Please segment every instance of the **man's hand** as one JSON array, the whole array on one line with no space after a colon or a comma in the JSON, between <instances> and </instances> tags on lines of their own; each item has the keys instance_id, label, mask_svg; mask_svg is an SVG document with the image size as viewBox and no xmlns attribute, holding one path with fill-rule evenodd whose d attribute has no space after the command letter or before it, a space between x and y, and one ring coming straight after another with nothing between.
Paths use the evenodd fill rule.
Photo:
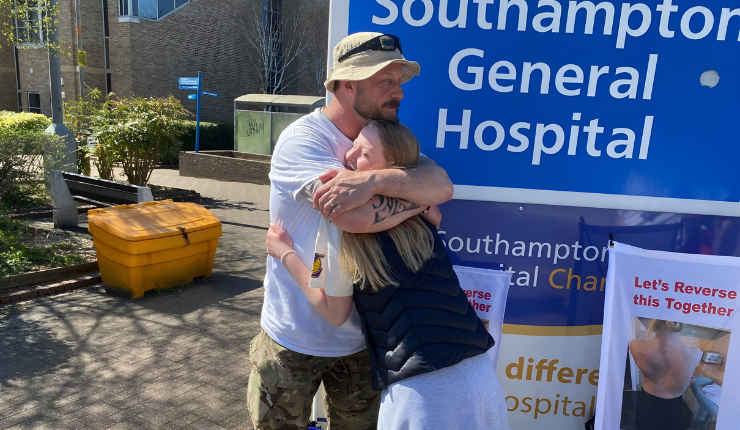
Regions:
<instances>
[{"instance_id":1,"label":"man's hand","mask_svg":"<svg viewBox=\"0 0 740 430\"><path fill-rule=\"evenodd\" d=\"M442 216L441 212L437 205L431 205L429 209L426 213L422 215L424 219L433 224L439 230L441 224Z\"/></svg>"},{"instance_id":2,"label":"man's hand","mask_svg":"<svg viewBox=\"0 0 740 430\"><path fill-rule=\"evenodd\" d=\"M372 182L370 172L358 172L346 170L329 169L317 179L327 182L314 193L313 200L314 207L326 218L332 221L343 212L354 209L368 202L374 195Z\"/></svg>"}]
</instances>

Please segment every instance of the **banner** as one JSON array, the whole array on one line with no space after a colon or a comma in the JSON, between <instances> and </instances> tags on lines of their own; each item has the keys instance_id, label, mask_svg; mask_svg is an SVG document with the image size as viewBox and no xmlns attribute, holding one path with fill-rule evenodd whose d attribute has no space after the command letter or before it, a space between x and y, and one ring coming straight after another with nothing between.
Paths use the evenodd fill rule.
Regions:
<instances>
[{"instance_id":1,"label":"banner","mask_svg":"<svg viewBox=\"0 0 740 430\"><path fill-rule=\"evenodd\" d=\"M483 269L460 266L453 266L461 286L469 301L483 321L496 344L489 350L488 354L496 369L502 341L502 330L506 303L512 272L507 271Z\"/></svg>"},{"instance_id":2,"label":"banner","mask_svg":"<svg viewBox=\"0 0 740 430\"><path fill-rule=\"evenodd\" d=\"M740 385L731 382L740 380L740 343L733 334L739 325L740 258L719 256L693 255L645 250L616 242L610 249L600 367L601 372L596 413L596 429L647 429L651 422L670 423L670 428L705 428L696 421L716 420L716 430L737 430L740 419Z\"/></svg>"},{"instance_id":3,"label":"banner","mask_svg":"<svg viewBox=\"0 0 740 430\"><path fill-rule=\"evenodd\" d=\"M444 215L440 234L454 265L512 271L497 371L506 395L511 428L525 430L533 429L564 430L580 429L595 411L609 248L608 244L610 231L621 242L647 249L698 254L738 255L740 220L735 218L666 213L458 200L440 206Z\"/></svg>"}]
</instances>

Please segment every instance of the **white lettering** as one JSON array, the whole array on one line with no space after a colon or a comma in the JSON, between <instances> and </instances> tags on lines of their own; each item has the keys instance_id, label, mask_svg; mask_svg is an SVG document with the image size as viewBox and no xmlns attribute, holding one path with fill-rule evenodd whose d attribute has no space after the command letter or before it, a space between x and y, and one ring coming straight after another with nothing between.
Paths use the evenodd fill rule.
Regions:
<instances>
[{"instance_id":1,"label":"white lettering","mask_svg":"<svg viewBox=\"0 0 740 430\"><path fill-rule=\"evenodd\" d=\"M584 1L579 3L575 1L570 1L569 4L566 25L566 33L573 33L575 26L576 16L579 9L585 9L587 14L584 31L585 34L593 34L593 28L597 11L603 10L605 17L603 35L612 35L613 22L615 13L614 6L608 2L602 2L596 5L590 1Z\"/></svg>"},{"instance_id":2,"label":"white lettering","mask_svg":"<svg viewBox=\"0 0 740 430\"><path fill-rule=\"evenodd\" d=\"M608 156L612 158L623 158L631 159L635 141L635 133L631 129L625 128L614 128L612 135L623 134L627 136L627 139L619 140L614 140L609 143L606 151ZM624 150L617 153L616 148L620 146L625 146Z\"/></svg>"},{"instance_id":3,"label":"white lettering","mask_svg":"<svg viewBox=\"0 0 740 430\"><path fill-rule=\"evenodd\" d=\"M537 124L535 134L533 155L532 162L533 165L539 165L540 163L542 153L550 155L557 153L562 147L564 143L564 131L558 124L550 124L546 126L543 124ZM555 143L550 147L544 146L544 136L547 131L555 132Z\"/></svg>"},{"instance_id":4,"label":"white lettering","mask_svg":"<svg viewBox=\"0 0 740 430\"><path fill-rule=\"evenodd\" d=\"M580 94L580 88L574 89L568 89L563 85L567 83L582 84L583 82L583 72L581 68L573 64L567 64L560 68L557 73L555 79L555 85L557 90L562 94L566 96L576 96ZM568 71L574 71L576 76L565 76Z\"/></svg>"},{"instance_id":5,"label":"white lettering","mask_svg":"<svg viewBox=\"0 0 740 430\"><path fill-rule=\"evenodd\" d=\"M430 22L433 16L434 10L433 4L431 0L421 0L424 6L424 14L422 18L418 20L414 18L411 14L411 6L418 0L406 0L403 6L402 13L405 21L410 25L416 27L423 26Z\"/></svg>"},{"instance_id":6,"label":"white lettering","mask_svg":"<svg viewBox=\"0 0 740 430\"><path fill-rule=\"evenodd\" d=\"M467 0L460 0L458 16L455 21L450 21L448 18L448 0L440 0L439 22L443 27L448 28L457 27L462 28L466 28L467 16Z\"/></svg>"},{"instance_id":7,"label":"white lettering","mask_svg":"<svg viewBox=\"0 0 740 430\"><path fill-rule=\"evenodd\" d=\"M617 40L616 47L619 49L623 49L625 45L626 34L633 37L639 37L645 34L650 26L651 20L651 13L650 9L647 5L640 3L631 6L629 3L623 3L621 13L617 35ZM629 26L629 19L631 14L636 11L642 15L642 20L640 26L634 29Z\"/></svg>"},{"instance_id":8,"label":"white lettering","mask_svg":"<svg viewBox=\"0 0 740 430\"><path fill-rule=\"evenodd\" d=\"M469 83L463 82L459 77L458 72L459 64L466 56L474 56L483 58L484 54L484 51L472 48L468 48L460 51L454 55L450 61L448 71L449 77L453 85L462 90L469 91L478 90L482 88L483 73L484 69L483 67L478 67L468 66L467 73L474 75L474 83Z\"/></svg>"},{"instance_id":9,"label":"white lettering","mask_svg":"<svg viewBox=\"0 0 740 430\"><path fill-rule=\"evenodd\" d=\"M447 125L447 109L440 109L438 119L438 125L436 147L439 148L444 148L445 134L447 132L461 132L460 145L460 149L467 149L468 145L471 111L469 110L463 110L462 121L462 125Z\"/></svg>"},{"instance_id":10,"label":"white lettering","mask_svg":"<svg viewBox=\"0 0 740 430\"><path fill-rule=\"evenodd\" d=\"M372 18L372 23L380 25L388 25L394 23L398 16L398 9L394 2L390 0L376 0L378 4L385 7L388 11L388 16L384 18L381 18L374 15Z\"/></svg>"},{"instance_id":11,"label":"white lettering","mask_svg":"<svg viewBox=\"0 0 740 430\"><path fill-rule=\"evenodd\" d=\"M505 132L502 126L498 122L489 120L481 123L476 129L474 135L474 141L479 148L485 151L492 151L498 149L503 143L505 136ZM491 144L486 144L483 140L483 132L490 127L494 128L496 132L496 140Z\"/></svg>"},{"instance_id":12,"label":"white lettering","mask_svg":"<svg viewBox=\"0 0 740 430\"><path fill-rule=\"evenodd\" d=\"M538 7L548 6L552 8L552 12L539 12L533 19L532 25L534 30L538 32L549 32L558 33L559 31L561 15L561 6L559 2L552 0L539 0ZM552 20L548 26L544 26L542 22L547 19Z\"/></svg>"},{"instance_id":13,"label":"white lettering","mask_svg":"<svg viewBox=\"0 0 740 430\"><path fill-rule=\"evenodd\" d=\"M714 17L712 13L708 8L700 6L696 6L688 9L682 17L680 25L682 34L689 39L695 40L704 38L709 34L712 29L714 22ZM704 15L704 25L699 33L692 32L690 28L690 19L697 13Z\"/></svg>"},{"instance_id":14,"label":"white lettering","mask_svg":"<svg viewBox=\"0 0 740 430\"><path fill-rule=\"evenodd\" d=\"M489 84L495 91L502 92L511 92L513 89L513 85L503 86L499 85L497 79L508 80L516 79L516 70L514 65L507 61L499 61L494 63L489 72ZM508 71L505 73L499 73L498 70L505 67Z\"/></svg>"}]
</instances>

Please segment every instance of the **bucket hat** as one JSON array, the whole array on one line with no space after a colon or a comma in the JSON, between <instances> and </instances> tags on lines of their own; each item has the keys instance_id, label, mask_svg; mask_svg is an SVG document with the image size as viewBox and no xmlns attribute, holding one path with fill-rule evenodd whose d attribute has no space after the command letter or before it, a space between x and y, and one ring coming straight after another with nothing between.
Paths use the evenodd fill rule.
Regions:
<instances>
[{"instance_id":1,"label":"bucket hat","mask_svg":"<svg viewBox=\"0 0 740 430\"><path fill-rule=\"evenodd\" d=\"M406 60L398 48L392 51L372 50L366 50L347 57L341 63L337 60L358 46L376 37L384 35L383 33L369 32L358 32L346 37L336 45L333 51L333 63L327 79L324 84L327 90L333 93L334 82L342 80L359 81L369 78L382 69L390 64L397 63L402 65L403 71L401 83L405 83L420 73L420 65L416 62Z\"/></svg>"}]
</instances>

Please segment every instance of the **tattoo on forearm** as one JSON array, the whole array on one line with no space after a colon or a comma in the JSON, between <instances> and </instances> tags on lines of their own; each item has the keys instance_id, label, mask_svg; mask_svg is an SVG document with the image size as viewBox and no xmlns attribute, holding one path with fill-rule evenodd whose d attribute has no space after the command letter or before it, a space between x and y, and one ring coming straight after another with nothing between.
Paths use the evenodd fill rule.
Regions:
<instances>
[{"instance_id":1,"label":"tattoo on forearm","mask_svg":"<svg viewBox=\"0 0 740 430\"><path fill-rule=\"evenodd\" d=\"M403 199L384 196L380 195L375 195L372 201L372 204L375 211L375 225L392 216L407 211L417 209L420 207L419 206L409 201Z\"/></svg>"}]
</instances>

